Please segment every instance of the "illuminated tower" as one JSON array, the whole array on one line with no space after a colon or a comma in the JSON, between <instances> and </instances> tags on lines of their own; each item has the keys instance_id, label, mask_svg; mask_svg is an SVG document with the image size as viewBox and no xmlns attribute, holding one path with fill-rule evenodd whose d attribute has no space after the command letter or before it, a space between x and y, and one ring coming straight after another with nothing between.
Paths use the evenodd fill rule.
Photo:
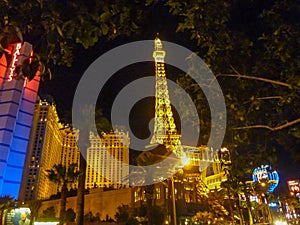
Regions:
<instances>
[{"instance_id":1,"label":"illuminated tower","mask_svg":"<svg viewBox=\"0 0 300 225\"><path fill-rule=\"evenodd\" d=\"M40 76L35 76L33 80L29 81L22 76L16 77L16 70L19 69L25 59L32 55L32 46L26 42L9 45L9 48L4 50L9 55L8 59L4 53L0 59L0 196L7 195L17 198L19 191L23 169L29 137L33 115L39 83Z\"/></svg>"},{"instance_id":2,"label":"illuminated tower","mask_svg":"<svg viewBox=\"0 0 300 225\"><path fill-rule=\"evenodd\" d=\"M164 66L164 60L166 53L163 49L160 39L157 36L154 42L155 45L153 55L155 62L156 89L155 96L155 108L154 129L154 133L150 142L150 145L155 144L160 144L166 146L166 150L174 152L178 158L183 156L183 151L180 140L180 136L177 131L174 119L170 102L167 83L166 74Z\"/></svg>"},{"instance_id":3,"label":"illuminated tower","mask_svg":"<svg viewBox=\"0 0 300 225\"><path fill-rule=\"evenodd\" d=\"M222 181L228 179L225 173L222 169L220 160L217 155L214 154L214 150L205 146L188 146L181 143L181 136L177 131L173 115L170 101L164 64L164 60L166 53L163 49L162 42L157 36L154 42L154 50L153 55L155 62L156 89L155 96L155 108L154 129L154 133L150 142L150 145L160 144L166 146L166 150L173 152L179 159L183 160L187 158L189 159L189 167L194 168L196 172L189 175L195 177L196 177L210 189L219 188Z\"/></svg>"}]
</instances>

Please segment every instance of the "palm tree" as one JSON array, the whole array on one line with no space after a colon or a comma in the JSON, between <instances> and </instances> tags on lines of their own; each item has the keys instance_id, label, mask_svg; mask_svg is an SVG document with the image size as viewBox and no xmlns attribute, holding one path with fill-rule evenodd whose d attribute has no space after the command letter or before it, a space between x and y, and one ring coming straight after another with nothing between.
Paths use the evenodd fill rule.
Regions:
<instances>
[{"instance_id":1,"label":"palm tree","mask_svg":"<svg viewBox=\"0 0 300 225\"><path fill-rule=\"evenodd\" d=\"M29 200L31 201L27 202L29 209L30 207L30 212L31 216L30 225L33 225L33 223L38 215L38 211L41 206L42 202L41 200Z\"/></svg>"},{"instance_id":2,"label":"palm tree","mask_svg":"<svg viewBox=\"0 0 300 225\"><path fill-rule=\"evenodd\" d=\"M205 225L211 224L214 218L213 215L213 213L206 211L202 212L201 211L197 212L192 218L192 221L195 222Z\"/></svg>"},{"instance_id":3,"label":"palm tree","mask_svg":"<svg viewBox=\"0 0 300 225\"><path fill-rule=\"evenodd\" d=\"M71 164L70 164L68 168L61 164L57 164L53 166L53 169L47 170L46 170L48 174L48 179L53 182L61 186L61 194L60 213L60 218L61 222L64 222L64 217L66 209L66 203L68 187L69 184L73 184L77 179L80 173L77 169L77 164L73 163Z\"/></svg>"}]
</instances>

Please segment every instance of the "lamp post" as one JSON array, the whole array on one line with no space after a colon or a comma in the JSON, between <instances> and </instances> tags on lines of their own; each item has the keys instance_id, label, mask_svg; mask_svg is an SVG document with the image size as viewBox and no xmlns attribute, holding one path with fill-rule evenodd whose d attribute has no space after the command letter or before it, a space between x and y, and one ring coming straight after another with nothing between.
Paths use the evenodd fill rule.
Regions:
<instances>
[{"instance_id":1,"label":"lamp post","mask_svg":"<svg viewBox=\"0 0 300 225\"><path fill-rule=\"evenodd\" d=\"M173 221L173 225L177 225L177 221L176 210L175 193L174 180L174 176L171 176L171 181L172 197L172 205Z\"/></svg>"},{"instance_id":2,"label":"lamp post","mask_svg":"<svg viewBox=\"0 0 300 225\"><path fill-rule=\"evenodd\" d=\"M174 175L172 175L171 178L171 187L172 203L172 207L173 221L173 225L177 225L177 218L176 207L175 190L174 179ZM177 168L181 168L181 169L185 166L186 166L190 163L190 159L186 157L186 156L185 154L181 160L181 165Z\"/></svg>"}]
</instances>

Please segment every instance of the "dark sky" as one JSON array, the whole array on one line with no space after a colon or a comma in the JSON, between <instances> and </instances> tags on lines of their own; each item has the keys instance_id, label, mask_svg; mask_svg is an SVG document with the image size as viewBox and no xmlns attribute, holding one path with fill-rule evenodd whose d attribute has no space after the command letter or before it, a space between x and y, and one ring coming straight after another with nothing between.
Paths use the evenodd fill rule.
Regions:
<instances>
[{"instance_id":1,"label":"dark sky","mask_svg":"<svg viewBox=\"0 0 300 225\"><path fill-rule=\"evenodd\" d=\"M72 68L60 68L55 70L53 79L51 81L47 80L41 83L40 88L40 94L48 94L54 97L60 117L63 118L72 107L72 102L76 87L82 75L87 68L97 57L113 48L126 43L137 40L153 40L158 32L161 39L183 45L193 51L194 45L189 39L189 35L182 33L176 33L176 17L170 15L165 7L158 7L149 12L149 18L144 25L143 31L139 36L131 37L121 36L114 40L108 42L104 39L100 39L99 43L89 50L78 49ZM143 76L150 76L154 75L154 65L151 63L142 63L144 64L129 66L115 74L105 87L99 98L99 105L103 110L104 114L108 117L110 116L110 107L114 98L121 88L141 75L141 71L143 71ZM148 121L154 114L154 99L144 99L134 107L131 118L134 118L131 125L138 130L143 130L143 132L137 132L136 136L145 138L149 134L148 125ZM286 180L290 178L295 178L300 176L300 168L292 164L292 158L284 151L278 153L281 160L279 171L282 179L281 188L286 188ZM235 16L240 18L240 22L235 25L237 29L245 23L249 23L247 16L247 7L242 5L237 7L241 8ZM177 75L180 71L169 69L173 72L167 73L168 78L175 80ZM255 31L257 22L253 21L253 26L249 26L250 33ZM133 113L139 113L138 117Z\"/></svg>"}]
</instances>

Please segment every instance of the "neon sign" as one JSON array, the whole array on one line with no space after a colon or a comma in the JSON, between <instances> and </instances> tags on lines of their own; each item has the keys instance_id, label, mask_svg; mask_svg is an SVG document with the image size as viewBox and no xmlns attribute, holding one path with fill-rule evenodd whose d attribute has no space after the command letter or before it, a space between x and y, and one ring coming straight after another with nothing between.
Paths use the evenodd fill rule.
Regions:
<instances>
[{"instance_id":1,"label":"neon sign","mask_svg":"<svg viewBox=\"0 0 300 225\"><path fill-rule=\"evenodd\" d=\"M9 69L8 81L12 81L16 67L16 64L18 60L18 56L20 55L20 50L22 46L22 44L21 43L17 43L15 51L13 53L12 61L11 65Z\"/></svg>"},{"instance_id":2,"label":"neon sign","mask_svg":"<svg viewBox=\"0 0 300 225\"><path fill-rule=\"evenodd\" d=\"M255 183L259 183L263 184L268 183L268 193L270 193L274 191L274 190L278 185L279 181L279 177L278 173L274 170L273 170L271 166L267 165L261 165L261 166L255 169L254 170L252 174L253 182Z\"/></svg>"},{"instance_id":3,"label":"neon sign","mask_svg":"<svg viewBox=\"0 0 300 225\"><path fill-rule=\"evenodd\" d=\"M300 192L300 188L299 181L295 180L290 180L289 182L288 180L288 185L291 192L298 193Z\"/></svg>"}]
</instances>

